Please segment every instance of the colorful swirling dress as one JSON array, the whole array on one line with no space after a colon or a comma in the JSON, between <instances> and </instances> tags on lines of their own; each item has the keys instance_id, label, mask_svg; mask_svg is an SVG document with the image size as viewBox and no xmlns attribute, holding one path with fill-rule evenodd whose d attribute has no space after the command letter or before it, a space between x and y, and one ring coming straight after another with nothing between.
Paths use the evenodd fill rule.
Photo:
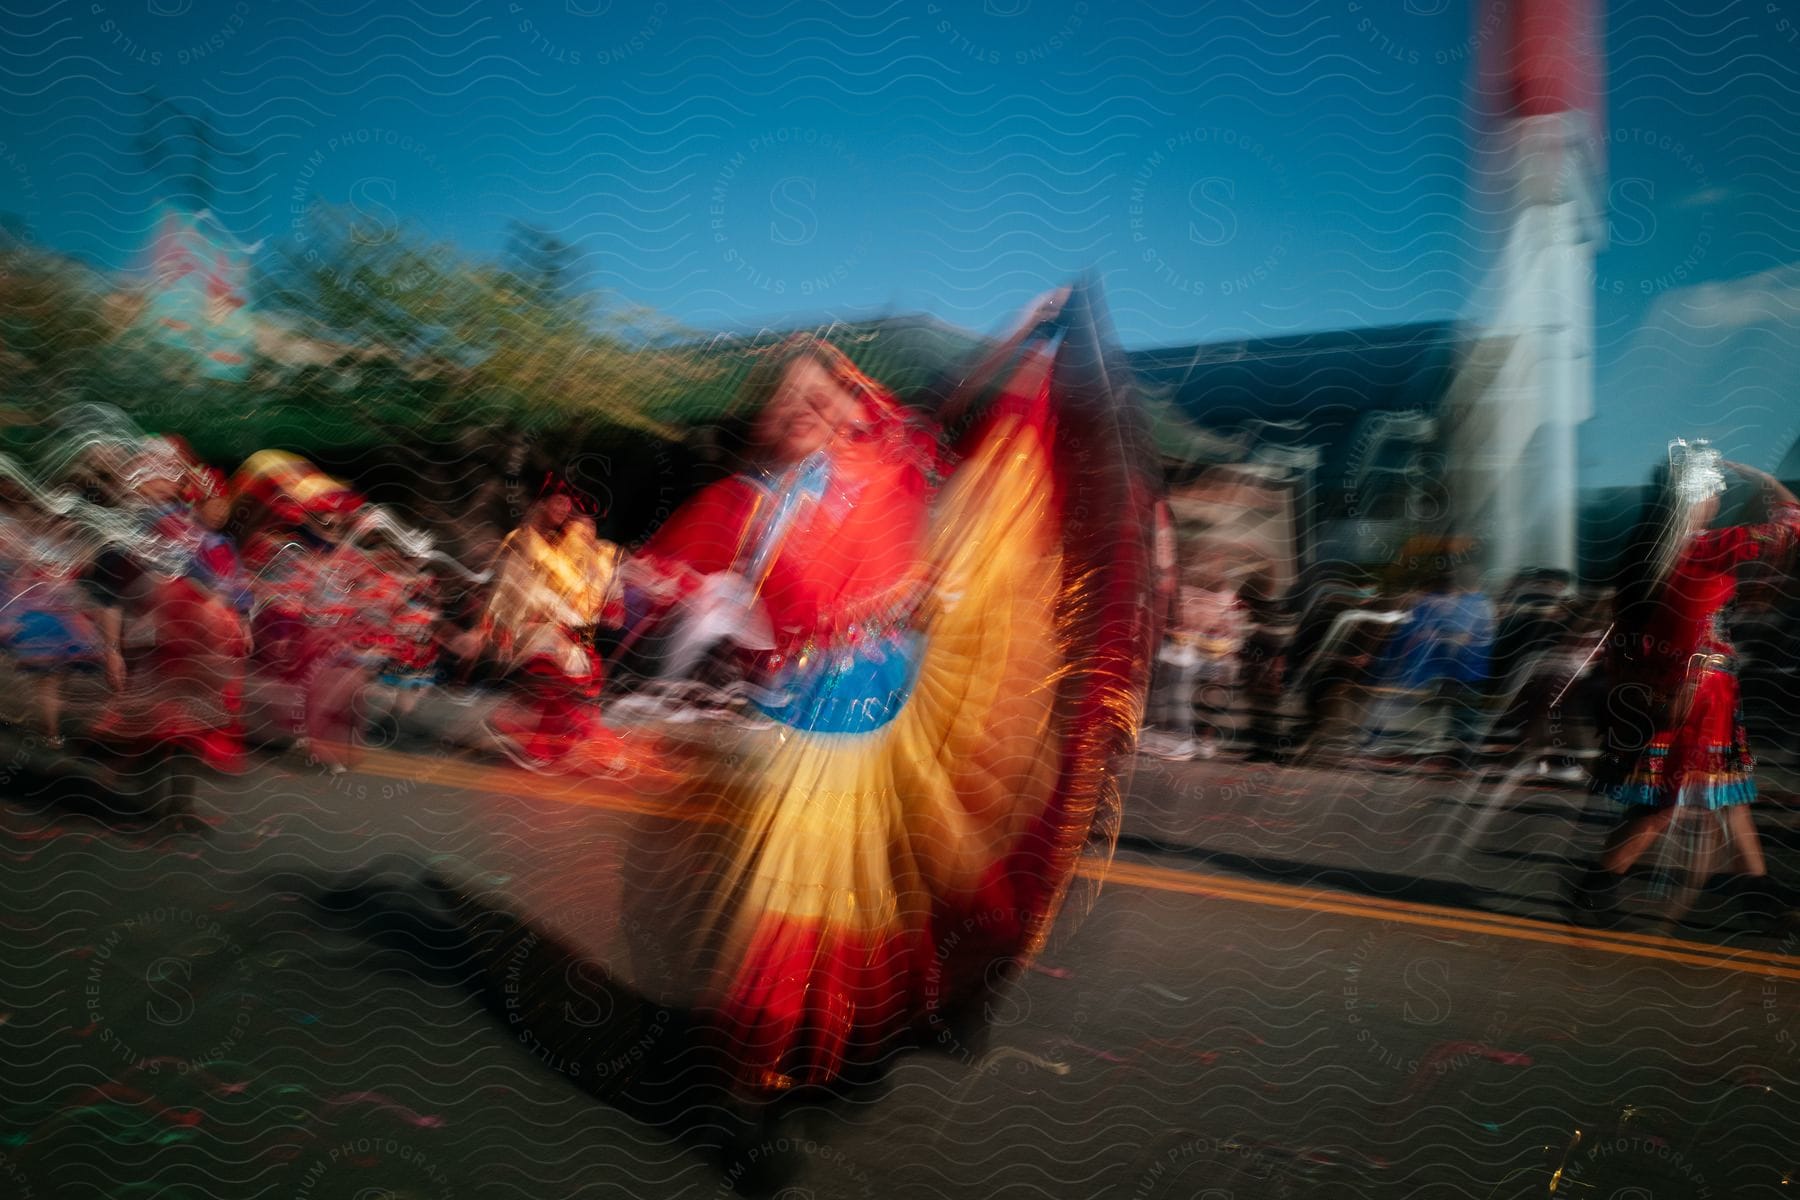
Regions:
<instances>
[{"instance_id":1,"label":"colorful swirling dress","mask_svg":"<svg viewBox=\"0 0 1800 1200\"><path fill-rule=\"evenodd\" d=\"M1626 805L1677 805L1711 810L1755 800L1754 760L1747 742L1741 708L1736 655L1724 628L1725 611L1736 594L1738 566L1749 561L1777 559L1800 542L1800 508L1779 504L1764 523L1707 530L1691 535L1669 578L1650 630L1611 645L1615 719L1595 771L1594 790ZM1630 729L1633 716L1645 719L1641 729Z\"/></svg>"},{"instance_id":2,"label":"colorful swirling dress","mask_svg":"<svg viewBox=\"0 0 1800 1200\"><path fill-rule=\"evenodd\" d=\"M738 476L703 491L642 550L645 562L704 575L735 570L763 602L777 643L754 675L769 730L750 733L740 752L703 760L664 818L646 820L627 868L629 922L644 966L677 960L658 977L638 980L660 999L697 1009L720 1038L742 1088L760 1097L835 1079L850 1065L878 1063L904 1035L959 1007L1039 949L1092 837L1109 847L1118 766L1140 722L1154 619L1149 603L1152 490L1122 443L1111 393L1070 413L1053 404L1053 355L1044 348L1027 357L940 491L931 444L884 398L870 427L773 476Z\"/></svg>"}]
</instances>

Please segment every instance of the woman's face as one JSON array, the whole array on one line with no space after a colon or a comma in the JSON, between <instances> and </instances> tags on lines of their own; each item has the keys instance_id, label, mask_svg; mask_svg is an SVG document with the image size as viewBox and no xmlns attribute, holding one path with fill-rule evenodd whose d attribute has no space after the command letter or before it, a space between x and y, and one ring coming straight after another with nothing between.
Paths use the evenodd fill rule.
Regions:
<instances>
[{"instance_id":1,"label":"woman's face","mask_svg":"<svg viewBox=\"0 0 1800 1200\"><path fill-rule=\"evenodd\" d=\"M573 503L570 497L561 493L555 493L545 499L539 509L540 527L549 531L561 530L568 522L573 512Z\"/></svg>"},{"instance_id":2,"label":"woman's face","mask_svg":"<svg viewBox=\"0 0 1800 1200\"><path fill-rule=\"evenodd\" d=\"M1720 497L1715 495L1695 503L1690 511L1690 528L1703 529L1708 527L1718 514L1720 507Z\"/></svg>"},{"instance_id":3,"label":"woman's face","mask_svg":"<svg viewBox=\"0 0 1800 1200\"><path fill-rule=\"evenodd\" d=\"M778 389L756 420L755 440L782 463L796 462L829 444L838 432L860 416L860 404L817 360L805 356L789 366Z\"/></svg>"}]
</instances>

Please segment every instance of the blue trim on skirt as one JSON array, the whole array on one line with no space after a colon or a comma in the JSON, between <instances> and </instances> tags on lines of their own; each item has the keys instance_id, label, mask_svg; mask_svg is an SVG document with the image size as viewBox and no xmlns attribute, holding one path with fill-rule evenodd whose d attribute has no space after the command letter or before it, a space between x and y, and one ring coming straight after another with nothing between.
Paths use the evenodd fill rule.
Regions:
<instances>
[{"instance_id":1,"label":"blue trim on skirt","mask_svg":"<svg viewBox=\"0 0 1800 1200\"><path fill-rule=\"evenodd\" d=\"M1714 810L1751 803L1757 798L1757 786L1753 777L1724 783L1684 788L1680 796L1670 797L1666 787L1644 783L1596 786L1593 791L1627 807L1661 807L1672 803L1678 806Z\"/></svg>"},{"instance_id":2,"label":"blue trim on skirt","mask_svg":"<svg viewBox=\"0 0 1800 1200\"><path fill-rule=\"evenodd\" d=\"M922 656L923 638L909 631L866 640L853 646L837 646L808 653L803 664L797 656L786 662L769 686L779 699L772 701L758 701L756 707L769 718L802 731L824 733L868 733L884 727L898 715L912 694Z\"/></svg>"}]
</instances>

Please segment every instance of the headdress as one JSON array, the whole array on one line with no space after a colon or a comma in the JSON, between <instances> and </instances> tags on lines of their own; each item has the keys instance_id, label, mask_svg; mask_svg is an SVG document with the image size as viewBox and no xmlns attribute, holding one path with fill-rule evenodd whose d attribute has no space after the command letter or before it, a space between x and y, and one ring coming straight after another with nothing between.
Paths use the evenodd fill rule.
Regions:
<instances>
[{"instance_id":1,"label":"headdress","mask_svg":"<svg viewBox=\"0 0 1800 1200\"><path fill-rule=\"evenodd\" d=\"M1636 548L1631 553L1642 554L1641 564L1648 569L1633 583L1620 587L1619 610L1640 609L1658 595L1672 574L1694 528L1693 519L1696 506L1726 490L1723 455L1706 440L1675 439L1670 442L1665 490L1658 504L1661 509L1660 526L1646 553Z\"/></svg>"},{"instance_id":2,"label":"headdress","mask_svg":"<svg viewBox=\"0 0 1800 1200\"><path fill-rule=\"evenodd\" d=\"M260 504L266 514L281 524L299 524L309 516L327 523L361 506L361 497L345 483L327 475L305 459L282 451L265 450L249 457L230 481L230 493L234 501L248 500Z\"/></svg>"},{"instance_id":3,"label":"headdress","mask_svg":"<svg viewBox=\"0 0 1800 1200\"><path fill-rule=\"evenodd\" d=\"M554 472L548 472L537 497L537 503L542 503L556 496L565 496L570 500L573 510L578 513L589 516L596 515L596 506L593 500L588 494L573 486L567 478ZM598 515L603 517L607 514L601 511Z\"/></svg>"},{"instance_id":4,"label":"headdress","mask_svg":"<svg viewBox=\"0 0 1800 1200\"><path fill-rule=\"evenodd\" d=\"M1727 490L1722 454L1706 440L1700 439L1690 442L1684 439L1674 439L1669 444L1670 487L1683 506L1692 506Z\"/></svg>"}]
</instances>

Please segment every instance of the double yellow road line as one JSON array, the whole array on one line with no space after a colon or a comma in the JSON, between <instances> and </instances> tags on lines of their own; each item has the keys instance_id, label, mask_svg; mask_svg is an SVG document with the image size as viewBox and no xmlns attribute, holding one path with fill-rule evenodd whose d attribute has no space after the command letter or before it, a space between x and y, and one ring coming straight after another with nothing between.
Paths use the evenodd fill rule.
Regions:
<instances>
[{"instance_id":1,"label":"double yellow road line","mask_svg":"<svg viewBox=\"0 0 1800 1200\"><path fill-rule=\"evenodd\" d=\"M1427 929L1537 943L1571 950L1601 953L1800 981L1800 955L1712 946L1660 935L1565 928L1522 917L1357 895L1325 889L1258 882L1235 876L1116 860L1109 865L1084 867L1083 874L1115 887L1132 887L1230 902L1402 924ZM562 776L540 776L514 769L373 750L364 752L356 769L377 776L504 795L530 796L628 814L681 816L681 805L656 797L654 782L643 775L620 781Z\"/></svg>"},{"instance_id":2,"label":"double yellow road line","mask_svg":"<svg viewBox=\"0 0 1800 1200\"><path fill-rule=\"evenodd\" d=\"M1396 923L1437 930L1547 944L1574 950L1591 951L1754 974L1774 978L1800 980L1800 957L1787 954L1721 947L1650 934L1571 929L1513 915L1449 908L1313 888L1254 882L1238 877L1116 861L1108 867L1090 872L1110 885L1136 887L1242 903Z\"/></svg>"}]
</instances>

